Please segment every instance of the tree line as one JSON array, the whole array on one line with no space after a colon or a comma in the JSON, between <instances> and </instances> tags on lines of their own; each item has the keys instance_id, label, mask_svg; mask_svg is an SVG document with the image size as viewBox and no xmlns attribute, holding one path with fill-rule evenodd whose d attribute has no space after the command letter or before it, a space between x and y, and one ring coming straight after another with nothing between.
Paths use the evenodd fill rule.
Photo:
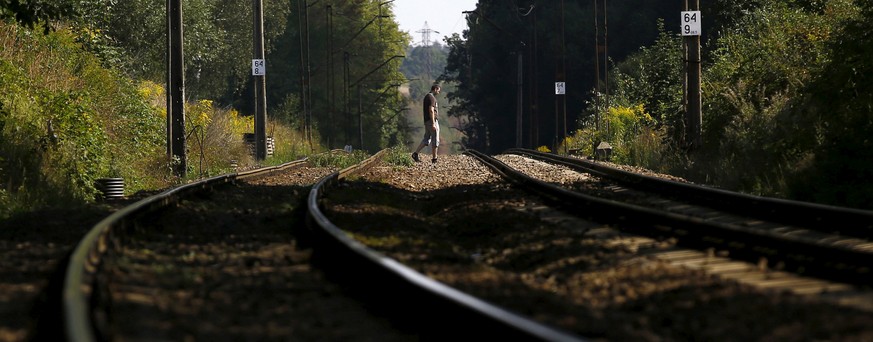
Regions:
<instances>
[{"instance_id":1,"label":"tree line","mask_svg":"<svg viewBox=\"0 0 873 342\"><path fill-rule=\"evenodd\" d=\"M615 148L616 161L640 165L735 190L856 207L873 208L869 131L873 128L869 54L873 19L873 0L715 0L702 3L703 21L703 145L691 152L684 148L683 63L685 58L678 29L682 3L595 1L481 0L467 17L468 31L445 39L448 51L440 81L451 85L449 113L459 124L467 145L493 152L516 145L517 94L521 88L523 146L590 151L594 142L609 141ZM366 150L404 142L411 125L397 113L409 106L395 91L397 84L413 84L412 90L428 86L400 74L401 56L429 52L416 58L431 59L433 50L407 49L410 39L391 18L390 4L374 1L299 0L284 2L266 2L269 113L301 126L308 110L312 115L315 128L331 148L360 142ZM33 27L61 18L71 25L79 42L109 65L133 78L164 83L164 4L141 0L3 0L0 4L0 17ZM185 0L185 18L188 94L191 98L211 98L222 106L234 106L245 112L251 105L248 64L251 54L251 11L248 4L201 0ZM567 94L560 98L554 94L555 81L566 82Z\"/></svg>"},{"instance_id":2,"label":"tree line","mask_svg":"<svg viewBox=\"0 0 873 342\"><path fill-rule=\"evenodd\" d=\"M332 147L352 144L358 149L363 136L365 149L377 149L404 140L403 124L394 115L403 102L392 86L406 81L399 68L411 38L400 30L394 19L391 7L380 1L293 0L264 2L268 114L303 124L305 115L310 115L316 131ZM166 10L164 2L140 0L57 0L4 0L2 17L12 18L24 25L30 26L62 19L80 31L80 42L103 59L106 64L124 72L128 77L163 83L166 76ZM183 0L186 95L189 99L210 99L222 106L231 106L248 113L253 106L250 61L252 57L252 4L244 1Z\"/></svg>"},{"instance_id":3,"label":"tree line","mask_svg":"<svg viewBox=\"0 0 873 342\"><path fill-rule=\"evenodd\" d=\"M95 178L124 177L127 193L164 188L186 181L168 172L178 161L167 155L165 89L167 24L165 2L138 0L0 0L0 178L0 219L43 206L69 206L94 200L97 192ZM407 82L398 70L410 37L399 31L389 6L377 1L297 0L265 3L265 35L267 46L268 115L267 134L274 137L274 155L262 162L268 164L298 159L307 154L347 145L372 151L404 142L409 125L396 113L406 104L397 91L397 84ZM226 2L214 0L182 0L185 33L186 125L189 177L206 177L256 165L242 137L253 132L251 65L253 40L252 2ZM314 142L309 145L299 132L310 122L314 128Z\"/></svg>"},{"instance_id":4,"label":"tree line","mask_svg":"<svg viewBox=\"0 0 873 342\"><path fill-rule=\"evenodd\" d=\"M682 39L678 34L682 2L608 2L596 10L608 13L608 26L604 26L604 17L595 17L595 5L603 1L514 1L480 0L475 12L467 15L468 31L448 39L450 51L443 79L456 83L459 91L449 94L456 104L450 114L464 119L467 144L496 152L515 145L516 102L508 100L517 93L518 53L523 56L523 146L591 151L593 143L604 140L612 143L617 161L649 167L703 182L745 192L856 207L873 208L870 133L873 126L869 51L872 45L873 0L719 0L702 2L703 109L702 146L692 151L686 150L683 90L685 58ZM603 47L597 50L594 38L608 28L608 60L600 59ZM554 81L566 80L567 94L564 100L554 94ZM565 99L567 124L562 123Z\"/></svg>"}]
</instances>

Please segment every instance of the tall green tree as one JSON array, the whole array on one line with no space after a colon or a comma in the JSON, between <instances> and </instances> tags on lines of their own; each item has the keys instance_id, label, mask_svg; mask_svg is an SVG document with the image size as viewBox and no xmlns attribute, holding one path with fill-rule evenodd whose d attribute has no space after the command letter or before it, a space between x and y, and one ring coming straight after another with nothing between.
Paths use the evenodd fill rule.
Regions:
<instances>
[{"instance_id":1,"label":"tall green tree","mask_svg":"<svg viewBox=\"0 0 873 342\"><path fill-rule=\"evenodd\" d=\"M402 102L395 85L404 79L398 69L410 38L400 31L395 21L390 3L370 0L348 1L264 1L268 110L281 110L281 117L301 119L304 101L303 91L306 87L311 94L311 102L307 102L319 133L334 146L349 144L360 145L360 137L364 136L366 149L375 149L389 142L402 140L396 113ZM253 101L250 68L252 54L252 8L250 2L224 2L216 0L184 0L182 4L185 40L186 97L190 99L213 99L223 106L231 105L250 113ZM87 0L76 7L82 13L85 41L95 43L93 48L117 59L117 65L131 77L164 83L166 67L166 3L147 0ZM303 86L301 70L307 56L312 73L307 85ZM308 22L304 22L303 8L308 10ZM300 40L305 31L308 39Z\"/></svg>"},{"instance_id":2,"label":"tall green tree","mask_svg":"<svg viewBox=\"0 0 873 342\"><path fill-rule=\"evenodd\" d=\"M397 88L407 80L399 71L410 37L401 31L394 18L391 4L373 0L343 1L310 1L296 0L302 2L299 7L308 7L308 28L302 12L297 12L289 17L288 29L278 39L277 49L269 55L267 60L287 62L273 67L282 77L268 77L268 92L274 101L285 101L292 96L302 100L304 91L301 59L309 58L311 73L307 87L311 94L309 105L316 130L330 147L341 147L348 145L369 150L374 150L403 141L398 112L404 104ZM308 38L300 35L308 29ZM361 136L365 144L360 146ZM296 2L292 8L298 8Z\"/></svg>"},{"instance_id":3,"label":"tall green tree","mask_svg":"<svg viewBox=\"0 0 873 342\"><path fill-rule=\"evenodd\" d=\"M66 1L40 0L0 0L0 19L12 19L22 25L32 28L41 23L46 24L45 29L49 29L48 23L53 20L72 17L75 12L74 2Z\"/></svg>"},{"instance_id":4,"label":"tall green tree","mask_svg":"<svg viewBox=\"0 0 873 342\"><path fill-rule=\"evenodd\" d=\"M577 0L553 1L523 1L509 2L493 0L480 0L475 11L467 16L468 29L463 36L452 37L446 42L451 49L444 79L458 83L458 91L447 95L457 104L449 114L468 118L465 129L468 145L493 151L498 151L515 145L518 54L522 55L523 130L525 146L553 145L555 141L568 132L555 132L559 125L563 128L564 102L554 94L555 84L562 70L567 87L566 102L567 131L572 131L597 81L595 75L595 19L593 2ZM658 34L656 24L657 18L679 18L680 3L668 4L649 2L607 2L610 65L657 39Z\"/></svg>"},{"instance_id":5,"label":"tall green tree","mask_svg":"<svg viewBox=\"0 0 873 342\"><path fill-rule=\"evenodd\" d=\"M239 99L248 80L247 75L252 54L252 5L247 2L222 2L214 0L185 0L181 3L183 8L186 97L215 99L227 105ZM162 83L165 79L166 61L166 11L165 2L141 0L117 1L103 0L103 8L91 6L89 14L97 21L96 29L105 31L113 44L124 51L123 68L130 76ZM265 37L267 49L271 49L275 39L285 28L287 18L290 13L289 4L265 1Z\"/></svg>"}]
</instances>

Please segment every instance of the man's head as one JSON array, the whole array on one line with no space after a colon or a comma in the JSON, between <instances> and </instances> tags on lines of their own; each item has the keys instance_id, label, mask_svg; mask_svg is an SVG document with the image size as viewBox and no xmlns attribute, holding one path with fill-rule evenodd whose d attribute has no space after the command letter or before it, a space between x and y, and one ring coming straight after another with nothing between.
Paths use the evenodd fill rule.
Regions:
<instances>
[{"instance_id":1,"label":"man's head","mask_svg":"<svg viewBox=\"0 0 873 342\"><path fill-rule=\"evenodd\" d=\"M434 94L439 94L441 90L441 88L440 86L435 84L431 88L431 92Z\"/></svg>"}]
</instances>

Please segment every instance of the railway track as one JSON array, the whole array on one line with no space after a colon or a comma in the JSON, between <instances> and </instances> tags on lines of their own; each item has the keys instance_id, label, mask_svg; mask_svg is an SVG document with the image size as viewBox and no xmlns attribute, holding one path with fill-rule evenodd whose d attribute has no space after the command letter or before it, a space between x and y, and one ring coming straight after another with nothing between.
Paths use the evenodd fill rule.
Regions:
<instances>
[{"instance_id":1,"label":"railway track","mask_svg":"<svg viewBox=\"0 0 873 342\"><path fill-rule=\"evenodd\" d=\"M624 187L662 194L666 198L672 197L719 209L725 212L738 213L748 217L756 217L785 226L792 225L822 232L866 239L873 236L873 212L864 210L831 206L750 195L640 174L588 160L546 153L528 149L509 149L507 153L529 157L608 179Z\"/></svg>"},{"instance_id":2,"label":"railway track","mask_svg":"<svg viewBox=\"0 0 873 342\"><path fill-rule=\"evenodd\" d=\"M251 182L288 171L303 172L305 162L301 161L276 167L217 177L190 184L144 199L113 214L94 227L74 251L66 271L63 304L66 339L73 341L111 340L144 338L177 340L186 338L186 332L174 328L172 322L177 321L183 328L192 329L194 315L183 313L185 304L192 310L215 311L218 318L227 305L196 305L195 300L201 300L204 304L221 302L208 297L220 293L229 296L238 295L244 284L225 290L198 294L191 291L199 281L205 281L204 286L216 286L215 279L233 279L232 272L242 272L260 262L266 264L268 259L287 260L264 267L301 268L306 254L293 248L282 249L276 239L291 247L294 242L287 230L257 222L251 227L242 226L254 223L242 221L247 217L265 219L281 217L287 219L293 209L282 206L283 199L290 206L294 204L296 191L301 199L308 184L288 184L274 190L270 197L257 193L270 191L270 187ZM219 193L229 187L231 195L220 197L226 201L224 209L206 206L204 197ZM268 278L272 273L263 271L264 277L239 275L240 280L261 281L266 285L276 282ZM315 169L310 177L310 183L328 171ZM273 253L275 257L257 258L257 252ZM242 194L247 192L250 196L236 199L232 194ZM271 204L287 209L269 211ZM245 327L255 323L236 322L236 326ZM235 224L241 227L219 227L220 224ZM280 203L270 203L272 196ZM226 216L238 216L236 221Z\"/></svg>"},{"instance_id":3,"label":"railway track","mask_svg":"<svg viewBox=\"0 0 873 342\"><path fill-rule=\"evenodd\" d=\"M408 169L381 168L354 179L346 180L326 195L323 205L329 218L360 242L453 287L580 336L610 339L765 339L778 330L790 336L817 336L826 339L846 333L865 335L871 332L846 326L822 326L816 322L857 322L871 319L869 291L833 281L805 278L763 266L755 259L751 262L737 262L735 252L726 257L719 248L682 248L686 234L673 235L673 228L654 221L615 220L615 216L597 220L592 212L611 213L599 207L566 206L567 200L541 190L532 192L492 176L460 182L470 174L508 174L508 170L490 170L471 158L458 156L434 166L420 164ZM421 179L444 178L446 186L433 188ZM639 229L656 230L656 237L639 234Z\"/></svg>"},{"instance_id":4,"label":"railway track","mask_svg":"<svg viewBox=\"0 0 873 342\"><path fill-rule=\"evenodd\" d=\"M611 339L645 339L682 336L705 339L722 339L739 325L754 325L738 337L760 338L780 326L795 326L801 336L836 336L850 330L854 336L870 336L871 311L748 286L699 272L701 264L717 265L726 274L735 274L739 266L712 248L697 253L677 246L689 233L665 239L660 236L676 232L675 227L646 220L646 227L659 227L657 238L642 236L637 229L620 230L641 222L625 213L597 223L593 215L571 216L546 204L566 206L569 199L557 197L573 191L535 180L520 181L507 164L472 151L479 159L447 156L437 165L419 164L409 168L379 167L379 154L358 166L340 171L318 170L319 175L291 184L278 180L299 172L300 164L219 177L163 193L125 208L97 225L76 250L67 271L64 312L66 337L73 341L132 339L347 339L414 340L424 338L506 338L540 340L582 340L581 336ZM517 186L528 183L560 190L535 190L536 195L525 195ZM804 287L845 294L844 289L831 283L814 285ZM451 185L437 186L412 178L442 177ZM783 281L782 273L762 272L770 283ZM824 317L842 322L825 326L812 324ZM699 239L712 244L712 236ZM619 194L629 191L612 186Z\"/></svg>"},{"instance_id":5,"label":"railway track","mask_svg":"<svg viewBox=\"0 0 873 342\"><path fill-rule=\"evenodd\" d=\"M73 253L66 273L63 302L66 339L73 341L117 340L248 339L360 339L403 340L443 337L508 337L541 340L574 340L578 338L546 326L446 286L350 240L319 213L319 197L330 185L365 169L380 158L379 153L358 166L324 175L306 196L310 184L282 183L283 175L299 173L306 163L302 161L267 169L213 178L168 191L141 201L110 216L92 229ZM307 209L311 230L303 229L302 220L293 220L303 210L295 207L295 200Z\"/></svg>"},{"instance_id":6,"label":"railway track","mask_svg":"<svg viewBox=\"0 0 873 342\"><path fill-rule=\"evenodd\" d=\"M658 225L660 230L668 230L682 238L684 244L702 249L713 248L737 258L755 262L765 262L769 266L865 286L872 284L873 243L869 239L869 230L873 222L873 212L746 195L633 173L580 159L550 155L530 150L515 149L507 152L534 158L598 176L618 184L593 190L584 187L561 199L576 205L595 205L603 210L596 210L600 219L630 226ZM513 179L535 186L539 191L558 196L566 189L527 179L516 172ZM494 167L507 172L513 172L506 164L495 162ZM644 227L637 232L650 235L663 234ZM596 192L596 197L584 193ZM614 205L610 201L622 203Z\"/></svg>"}]
</instances>

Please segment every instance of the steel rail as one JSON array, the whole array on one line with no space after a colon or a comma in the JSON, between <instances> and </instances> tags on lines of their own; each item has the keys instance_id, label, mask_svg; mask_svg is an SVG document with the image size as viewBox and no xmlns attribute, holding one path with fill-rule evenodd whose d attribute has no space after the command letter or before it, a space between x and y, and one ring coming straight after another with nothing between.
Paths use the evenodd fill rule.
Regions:
<instances>
[{"instance_id":1,"label":"steel rail","mask_svg":"<svg viewBox=\"0 0 873 342\"><path fill-rule=\"evenodd\" d=\"M702 247L718 247L731 250L731 256L757 263L763 257L772 262L779 261L797 272L837 279L855 284L868 285L873 284L873 273L870 268L873 263L873 254L837 246L826 246L809 240L751 228L708 221L698 217L668 212L596 197L573 191L528 176L495 159L473 149L466 152L508 179L525 189L543 196L574 215L583 216L599 222L615 224L624 229L647 235L656 235L665 230L680 237L679 243Z\"/></svg>"},{"instance_id":2,"label":"steel rail","mask_svg":"<svg viewBox=\"0 0 873 342\"><path fill-rule=\"evenodd\" d=\"M729 211L736 212L786 224L862 238L873 238L873 211L758 196L728 191L720 189L643 175L618 169L601 163L526 149L513 148L505 151L507 153L531 157L535 159L569 167L573 169L613 180L627 186L682 198L692 197L701 203Z\"/></svg>"},{"instance_id":3,"label":"steel rail","mask_svg":"<svg viewBox=\"0 0 873 342\"><path fill-rule=\"evenodd\" d=\"M95 225L76 246L66 267L62 298L64 331L67 340L71 342L88 342L102 340L92 315L93 309L90 295L93 290L95 273L99 270L102 256L119 245L115 238L124 232L131 220L136 216L163 208L178 202L184 196L238 180L256 178L302 165L307 162L307 158L280 165L213 177L177 187L139 201L117 211Z\"/></svg>"},{"instance_id":4,"label":"steel rail","mask_svg":"<svg viewBox=\"0 0 873 342\"><path fill-rule=\"evenodd\" d=\"M396 306L398 310L407 310L421 328L428 331L428 336L501 339L559 341L583 341L580 337L544 325L443 284L367 247L344 232L326 217L320 207L320 199L328 188L336 185L343 179L367 167L366 162L324 177L312 187L307 201L308 213L308 224L316 238L329 248L314 251L313 258L328 265L335 277L341 277L359 287L364 286L368 288L368 295L374 296L377 291L386 300L385 305Z\"/></svg>"}]
</instances>

